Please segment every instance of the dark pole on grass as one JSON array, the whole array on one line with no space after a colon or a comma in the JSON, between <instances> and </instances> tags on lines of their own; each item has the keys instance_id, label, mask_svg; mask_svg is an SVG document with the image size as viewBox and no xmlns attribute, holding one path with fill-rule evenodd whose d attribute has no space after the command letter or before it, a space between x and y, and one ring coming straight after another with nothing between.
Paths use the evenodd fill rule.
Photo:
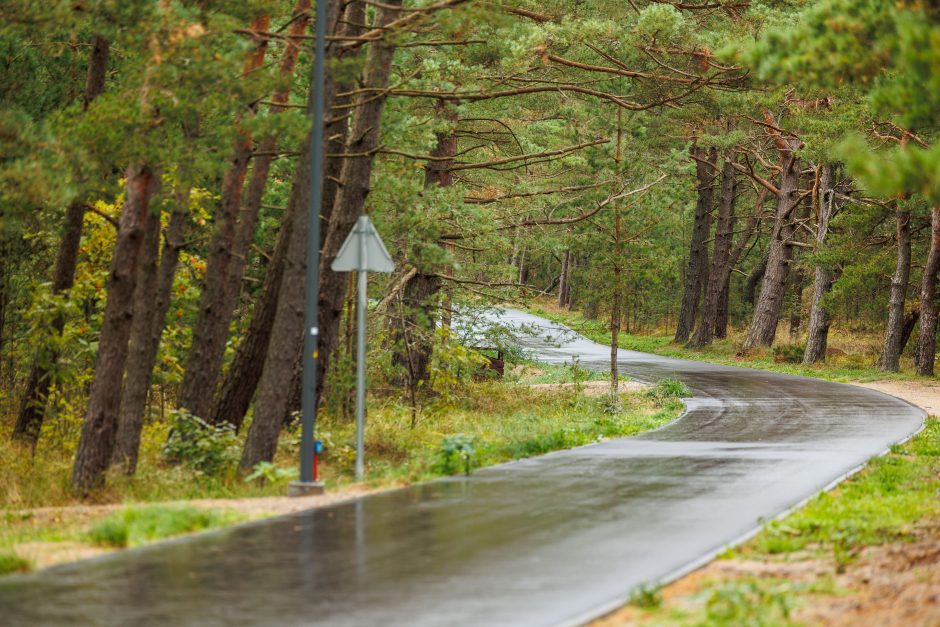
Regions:
<instances>
[{"instance_id":1,"label":"dark pole on grass","mask_svg":"<svg viewBox=\"0 0 940 627\"><path fill-rule=\"evenodd\" d=\"M311 172L307 242L305 296L305 317L303 351L302 428L300 454L300 480L291 484L290 494L301 495L322 491L322 486L313 480L314 435L316 416L316 379L318 356L318 314L321 198L322 192L325 67L327 5L330 0L316 0L315 27L315 53L311 89L313 93L312 126L310 134Z\"/></svg>"}]
</instances>

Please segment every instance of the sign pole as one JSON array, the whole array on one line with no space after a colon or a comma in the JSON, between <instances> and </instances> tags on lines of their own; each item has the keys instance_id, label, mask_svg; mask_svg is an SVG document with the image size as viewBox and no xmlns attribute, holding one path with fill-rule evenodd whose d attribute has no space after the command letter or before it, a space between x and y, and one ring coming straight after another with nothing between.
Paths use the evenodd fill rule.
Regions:
<instances>
[{"instance_id":1,"label":"sign pole","mask_svg":"<svg viewBox=\"0 0 940 627\"><path fill-rule=\"evenodd\" d=\"M367 290L367 271L361 269L358 273L357 340L357 382L356 433L356 481L362 481L364 474L364 429L365 395L366 326Z\"/></svg>"},{"instance_id":2,"label":"sign pole","mask_svg":"<svg viewBox=\"0 0 940 627\"><path fill-rule=\"evenodd\" d=\"M310 135L311 169L311 178L308 219L305 295L305 328L303 342L302 406L302 426L300 456L300 479L290 484L288 494L294 496L323 493L323 484L314 481L314 435L316 415L316 376L318 357L318 304L319 288L320 228L323 158L323 132L325 105L324 101L327 5L330 0L316 1L315 24L315 54L311 86L312 98L312 126Z\"/></svg>"},{"instance_id":3,"label":"sign pole","mask_svg":"<svg viewBox=\"0 0 940 627\"><path fill-rule=\"evenodd\" d=\"M390 273L395 269L392 259L367 215L361 215L351 230L331 265L332 270L338 272L347 272L356 271L358 275L357 320L357 364L356 368L357 382L356 407L356 455L355 474L357 482L364 479L364 439L366 352L367 289L368 271Z\"/></svg>"}]
</instances>

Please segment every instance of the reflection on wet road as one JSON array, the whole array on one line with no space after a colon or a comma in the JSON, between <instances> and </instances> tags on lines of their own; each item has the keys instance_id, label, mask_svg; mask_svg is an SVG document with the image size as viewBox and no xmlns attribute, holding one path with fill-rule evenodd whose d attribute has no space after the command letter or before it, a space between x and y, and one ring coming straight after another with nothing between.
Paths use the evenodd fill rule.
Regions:
<instances>
[{"instance_id":1,"label":"reflection on wet road","mask_svg":"<svg viewBox=\"0 0 940 627\"><path fill-rule=\"evenodd\" d=\"M633 586L670 577L753 530L760 519L770 519L920 428L924 413L901 401L870 390L796 377L620 351L621 371L639 380L654 381L667 376L683 379L694 392L686 416L664 428L638 437L602 443L478 471L470 478L446 479L289 516L50 569L35 574L0 579L0 624L374 625L548 625L577 623L624 599ZM561 363L578 356L583 367L605 370L610 349L569 334L561 338L557 325L511 310L505 319L541 326L538 335L526 341L546 361Z\"/></svg>"}]
</instances>

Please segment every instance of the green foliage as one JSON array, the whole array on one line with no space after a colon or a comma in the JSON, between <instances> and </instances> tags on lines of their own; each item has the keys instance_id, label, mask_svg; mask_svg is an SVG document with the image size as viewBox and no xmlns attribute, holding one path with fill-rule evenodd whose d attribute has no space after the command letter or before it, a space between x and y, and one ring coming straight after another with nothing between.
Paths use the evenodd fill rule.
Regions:
<instances>
[{"instance_id":1,"label":"green foliage","mask_svg":"<svg viewBox=\"0 0 940 627\"><path fill-rule=\"evenodd\" d=\"M662 606L662 597L661 586L658 584L644 584L635 588L632 592L630 596L629 604L642 609L653 609Z\"/></svg>"},{"instance_id":2,"label":"green foliage","mask_svg":"<svg viewBox=\"0 0 940 627\"><path fill-rule=\"evenodd\" d=\"M772 351L775 363L801 363L805 349L804 346L797 344L778 344L773 347Z\"/></svg>"},{"instance_id":3,"label":"green foliage","mask_svg":"<svg viewBox=\"0 0 940 627\"><path fill-rule=\"evenodd\" d=\"M429 367L429 387L439 398L439 404L443 407L453 406L461 387L471 382L474 375L488 364L488 360L478 352L454 341L451 336L451 331L444 326L435 331L435 341Z\"/></svg>"},{"instance_id":4,"label":"green foliage","mask_svg":"<svg viewBox=\"0 0 940 627\"><path fill-rule=\"evenodd\" d=\"M11 553L0 553L0 576L20 572L28 572L31 567L30 561Z\"/></svg>"},{"instance_id":5,"label":"green foliage","mask_svg":"<svg viewBox=\"0 0 940 627\"><path fill-rule=\"evenodd\" d=\"M706 610L709 623L718 626L728 626L777 627L791 624L790 616L793 606L792 589L785 584L773 585L763 581L744 581L728 583L719 587L712 592L707 601Z\"/></svg>"},{"instance_id":6,"label":"green foliage","mask_svg":"<svg viewBox=\"0 0 940 627\"><path fill-rule=\"evenodd\" d=\"M438 467L443 474L452 474L461 468L466 476L470 476L472 467L478 463L474 436L460 433L444 437L437 452L438 460Z\"/></svg>"},{"instance_id":7,"label":"green foliage","mask_svg":"<svg viewBox=\"0 0 940 627\"><path fill-rule=\"evenodd\" d=\"M646 390L646 394L660 404L664 403L671 400L690 397L692 393L689 387L681 381L671 378L666 378L660 380L651 386Z\"/></svg>"},{"instance_id":8,"label":"green foliage","mask_svg":"<svg viewBox=\"0 0 940 627\"><path fill-rule=\"evenodd\" d=\"M95 544L119 548L135 546L156 540L229 525L238 520L234 514L215 510L199 509L190 507L149 506L145 507L128 507L109 516L95 524L87 531L87 539Z\"/></svg>"},{"instance_id":9,"label":"green foliage","mask_svg":"<svg viewBox=\"0 0 940 627\"><path fill-rule=\"evenodd\" d=\"M232 426L228 424L214 426L180 408L171 415L171 429L163 450L165 458L172 462L187 465L203 475L218 476L231 470L239 456L239 442Z\"/></svg>"},{"instance_id":10,"label":"green foliage","mask_svg":"<svg viewBox=\"0 0 940 627\"><path fill-rule=\"evenodd\" d=\"M245 477L245 481L250 482L252 481L263 480L270 483L282 483L286 480L292 480L297 478L299 471L296 467L286 468L279 467L271 462L260 462L254 466L251 473Z\"/></svg>"}]
</instances>

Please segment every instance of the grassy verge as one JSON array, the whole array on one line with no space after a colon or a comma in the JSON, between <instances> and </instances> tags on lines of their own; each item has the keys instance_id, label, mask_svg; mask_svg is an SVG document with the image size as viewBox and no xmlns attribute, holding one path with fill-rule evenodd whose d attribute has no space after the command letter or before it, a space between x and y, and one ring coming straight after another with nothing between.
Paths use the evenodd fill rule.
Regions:
<instances>
[{"instance_id":1,"label":"grassy verge","mask_svg":"<svg viewBox=\"0 0 940 627\"><path fill-rule=\"evenodd\" d=\"M712 345L698 349L690 349L674 343L672 334L662 331L647 335L636 335L622 332L618 335L620 348L685 359L705 361L726 365L754 368L842 382L861 382L879 380L932 380L915 374L911 364L903 360L901 373L885 373L874 366L880 346L880 337L832 330L830 334L830 353L825 362L806 366L799 363L802 357L802 345L798 343L782 344L772 349L754 349L745 356L737 355L744 338L741 331L732 330L727 338L715 341ZM610 330L607 322L599 319L587 320L579 312L564 310L545 302L528 309L530 313L565 325L592 340L606 345L610 345Z\"/></svg>"},{"instance_id":2,"label":"grassy verge","mask_svg":"<svg viewBox=\"0 0 940 627\"><path fill-rule=\"evenodd\" d=\"M146 505L152 503L198 499L228 499L211 507L238 507L247 498L284 495L298 455L298 433L284 433L274 462L253 474L268 480L244 478L235 469L242 437L202 435L195 441L213 454L204 456L213 462L212 467L171 464L162 451L169 426L157 422L146 427L137 475L110 475L107 488L96 495L97 504L77 499L67 490L73 450L44 437L35 457L25 453L0 434L0 573L18 571L232 523L266 514L264 510L252 509L249 514L184 505ZM529 364L510 373L506 380L469 384L413 413L410 407L379 397L371 399L366 434L366 484L372 488L392 487L614 437L626 436L661 426L681 413L681 391L664 384L647 392L630 392L613 399L609 395L589 396L580 384L594 375L572 367L543 367ZM326 415L317 428L327 450L321 460L322 476L331 492L360 488L354 486L354 423ZM529 386L539 382L566 384L548 390Z\"/></svg>"},{"instance_id":3,"label":"grassy verge","mask_svg":"<svg viewBox=\"0 0 940 627\"><path fill-rule=\"evenodd\" d=\"M940 615L940 574L936 559L940 547L940 420L930 418L924 431L884 456L873 459L866 468L831 491L818 496L805 507L782 520L769 523L757 536L697 573L660 591L654 587L639 590L630 605L603 620L601 624L722 625L783 625L826 622L835 615L844 624L881 624L899 611L911 612L909 624L929 624ZM909 595L907 600L899 596L899 590Z\"/></svg>"}]
</instances>

